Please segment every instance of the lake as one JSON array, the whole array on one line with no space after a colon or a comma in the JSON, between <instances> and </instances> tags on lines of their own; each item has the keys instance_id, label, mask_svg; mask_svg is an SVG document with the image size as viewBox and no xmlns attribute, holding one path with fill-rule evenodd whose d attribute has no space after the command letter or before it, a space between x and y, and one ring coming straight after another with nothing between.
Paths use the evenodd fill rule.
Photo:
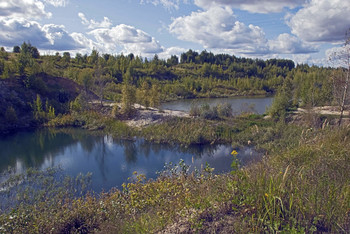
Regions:
<instances>
[{"instance_id":1,"label":"lake","mask_svg":"<svg viewBox=\"0 0 350 234\"><path fill-rule=\"evenodd\" d=\"M34 131L22 132L4 138L0 138L0 172L6 170L9 166L14 168L17 174L23 172L28 168L33 167L43 170L49 167L61 166L65 174L75 177L80 173L92 172L92 189L96 192L107 191L113 187L121 187L122 183L128 182L128 178L133 176L133 172L136 171L140 174L144 174L148 178L156 178L156 172L161 171L164 167L165 163L179 163L180 159L184 160L186 164L199 169L209 163L210 166L215 168L214 173L221 173L230 171L230 165L232 161L231 153L233 149L230 145L213 145L184 147L165 144L159 144L145 141L141 139L136 139L132 141L114 139L110 136L106 135L95 134L86 130L78 129L61 129L57 130L43 129ZM249 147L238 150L238 157L243 166L259 158L259 154Z\"/></svg>"},{"instance_id":2,"label":"lake","mask_svg":"<svg viewBox=\"0 0 350 234\"><path fill-rule=\"evenodd\" d=\"M161 108L164 109L176 110L188 112L190 111L192 105L197 105L199 106L204 104L208 104L211 106L215 106L219 104L227 103L231 104L234 116L240 114L243 112L251 112L259 114L264 114L266 110L271 104L273 100L273 97L231 97L229 98L214 98L192 99L186 99L173 101L161 104Z\"/></svg>"}]
</instances>

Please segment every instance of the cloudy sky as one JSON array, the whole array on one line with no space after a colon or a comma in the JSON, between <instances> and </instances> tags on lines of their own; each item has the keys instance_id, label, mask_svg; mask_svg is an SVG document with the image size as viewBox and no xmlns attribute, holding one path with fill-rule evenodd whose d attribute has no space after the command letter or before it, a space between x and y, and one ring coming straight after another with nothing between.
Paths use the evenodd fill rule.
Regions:
<instances>
[{"instance_id":1,"label":"cloudy sky","mask_svg":"<svg viewBox=\"0 0 350 234\"><path fill-rule=\"evenodd\" d=\"M346 0L117 0L0 0L0 46L4 46L8 50L12 50L14 45L21 45L24 41L28 41L39 49L42 54L53 54L57 52L88 53L94 48L103 53L117 54L122 53L126 54L131 53L145 57L152 57L157 54L162 58L166 58L173 54L178 55L189 49L200 51L205 49L214 53L225 53L254 58L289 58L299 63L305 63L321 65L327 65L327 55L333 50L344 42L346 29L350 28L350 1Z\"/></svg>"}]
</instances>

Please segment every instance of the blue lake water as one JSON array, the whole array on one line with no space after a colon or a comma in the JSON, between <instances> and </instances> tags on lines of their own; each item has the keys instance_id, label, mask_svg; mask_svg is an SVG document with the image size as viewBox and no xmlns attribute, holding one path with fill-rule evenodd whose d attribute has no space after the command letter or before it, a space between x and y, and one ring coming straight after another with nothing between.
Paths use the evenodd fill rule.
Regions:
<instances>
[{"instance_id":1,"label":"blue lake water","mask_svg":"<svg viewBox=\"0 0 350 234\"><path fill-rule=\"evenodd\" d=\"M164 167L165 163L178 163L182 158L192 169L195 167L199 169L207 163L212 167L215 168L214 173L221 173L230 171L230 165L232 161L232 157L230 154L233 149L230 145L214 145L182 147L174 145L153 143L138 139L131 141L114 139L110 136L106 135L94 134L88 131L80 129L66 129L56 130L43 129L29 132L21 132L4 138L0 138L0 172L5 171L9 167L15 168L17 174L23 172L30 167L41 169L58 166L62 167L65 174L72 176L76 176L80 173L92 172L92 189L97 192L107 191L113 187L120 188L123 183L128 182L128 178L133 177L133 172L136 171L140 174L144 174L148 178L156 178L156 172L161 171ZM244 148L239 151L238 157L243 166L259 158L259 154L250 148Z\"/></svg>"},{"instance_id":2,"label":"blue lake water","mask_svg":"<svg viewBox=\"0 0 350 234\"><path fill-rule=\"evenodd\" d=\"M232 108L234 116L240 114L243 112L251 112L259 114L264 114L266 110L271 104L273 100L273 97L232 97L230 98L212 98L194 99L190 99L178 100L165 103L164 102L161 106L162 109L178 110L188 112L191 108L191 106L195 105L199 106L204 104L208 104L211 106L215 106L219 104L229 103Z\"/></svg>"}]
</instances>

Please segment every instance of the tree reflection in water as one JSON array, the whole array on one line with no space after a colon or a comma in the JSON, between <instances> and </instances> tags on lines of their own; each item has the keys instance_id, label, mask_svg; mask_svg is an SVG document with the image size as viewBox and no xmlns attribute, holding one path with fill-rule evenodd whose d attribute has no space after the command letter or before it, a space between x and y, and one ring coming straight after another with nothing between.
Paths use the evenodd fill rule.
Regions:
<instances>
[{"instance_id":1,"label":"tree reflection in water","mask_svg":"<svg viewBox=\"0 0 350 234\"><path fill-rule=\"evenodd\" d=\"M44 129L32 132L23 132L6 138L0 139L0 172L6 170L9 166L16 169L20 172L30 167L41 169L53 166L61 166L71 176L75 176L81 173L85 174L92 171L92 185L94 189L98 191L102 189L107 190L115 186L120 186L123 182L127 182L127 178L132 176L134 171L146 174L148 178L156 178L156 171L161 171L166 163L172 162L177 164L182 158L186 164L199 169L208 162L210 166L215 168L215 173L226 172L230 170L231 159L230 154L232 150L231 145L195 145L187 147L176 145L155 143L146 141L141 139L127 140L114 139L110 136L105 135L80 129L65 129L53 130ZM248 148L248 150L244 150L238 154L238 158L242 159L243 164L249 162L257 155L255 151Z\"/></svg>"}]
</instances>

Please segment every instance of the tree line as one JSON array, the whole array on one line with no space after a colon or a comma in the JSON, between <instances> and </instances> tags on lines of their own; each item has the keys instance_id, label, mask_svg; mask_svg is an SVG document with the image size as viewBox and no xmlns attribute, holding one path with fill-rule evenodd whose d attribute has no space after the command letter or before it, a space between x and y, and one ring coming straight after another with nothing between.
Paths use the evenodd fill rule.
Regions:
<instances>
[{"instance_id":1,"label":"tree line","mask_svg":"<svg viewBox=\"0 0 350 234\"><path fill-rule=\"evenodd\" d=\"M44 74L54 77L63 77L68 78L81 85L85 92L92 91L103 100L110 100L125 103L126 109L130 108L135 101L146 106L157 106L162 101L184 98L217 97L222 97L244 95L270 95L278 93L276 97L281 97L278 105L272 113L279 115L286 110L299 106L314 106L330 104L334 101L334 90L330 89L332 81L331 74L338 69L304 65L295 65L292 60L282 59L272 59L264 60L260 59L242 58L226 54L214 54L205 50L200 53L192 50L182 53L179 59L175 54L166 59L160 59L157 54L151 59L132 54L124 55L101 54L95 49L89 54L82 55L78 53L73 57L69 52L59 53L52 55L40 55L36 47L25 42L20 46L14 46L12 52L8 52L1 48L0 53L0 75L3 79L16 77L23 79L27 87L33 87L37 90L43 89L44 84L35 78L40 74Z\"/></svg>"}]
</instances>

